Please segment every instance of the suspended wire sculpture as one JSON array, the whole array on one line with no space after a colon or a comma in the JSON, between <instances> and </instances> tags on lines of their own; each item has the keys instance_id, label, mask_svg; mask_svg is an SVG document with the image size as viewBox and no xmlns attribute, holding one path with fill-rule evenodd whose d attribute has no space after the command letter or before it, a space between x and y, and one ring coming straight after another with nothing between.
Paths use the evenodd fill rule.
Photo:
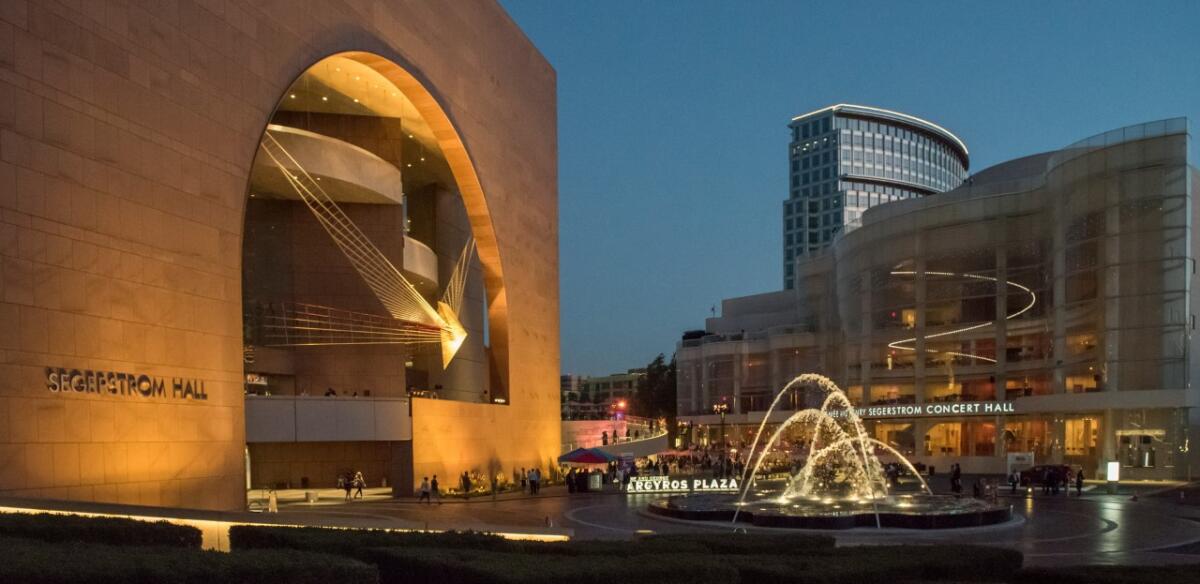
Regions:
<instances>
[{"instance_id":1,"label":"suspended wire sculpture","mask_svg":"<svg viewBox=\"0 0 1200 584\"><path fill-rule=\"evenodd\" d=\"M305 304L282 305L278 313L262 323L270 339L283 340L286 345L306 345L364 343L440 343L444 367L449 364L465 340L467 333L460 319L468 271L477 246L473 238L468 239L436 308L427 301L421 293L349 217L268 129L260 145L261 149L283 176L391 316L390 320L367 314Z\"/></svg>"}]
</instances>

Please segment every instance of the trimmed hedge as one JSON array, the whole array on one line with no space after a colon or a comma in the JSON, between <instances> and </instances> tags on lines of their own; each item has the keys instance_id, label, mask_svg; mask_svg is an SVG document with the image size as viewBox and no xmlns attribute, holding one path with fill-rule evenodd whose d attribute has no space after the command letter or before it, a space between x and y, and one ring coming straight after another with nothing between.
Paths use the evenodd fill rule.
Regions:
<instances>
[{"instance_id":1,"label":"trimmed hedge","mask_svg":"<svg viewBox=\"0 0 1200 584\"><path fill-rule=\"evenodd\" d=\"M1059 568L1027 568L1019 571L1013 581L1023 584L1143 584L1149 582L1156 584L1193 584L1200 580L1200 564L1153 566L1086 566Z\"/></svg>"},{"instance_id":2,"label":"trimmed hedge","mask_svg":"<svg viewBox=\"0 0 1200 584\"><path fill-rule=\"evenodd\" d=\"M245 583L254 584L374 584L379 581L376 567L347 558L314 553L283 550L229 553L174 548L124 547L76 543L59 543L52 545L37 541L0 538L0 582L33 582L55 584L155 584L166 582L181 584Z\"/></svg>"},{"instance_id":3,"label":"trimmed hedge","mask_svg":"<svg viewBox=\"0 0 1200 584\"><path fill-rule=\"evenodd\" d=\"M743 555L727 555L722 558L737 568L742 582L753 582L757 584L829 584L851 582L858 584L894 584L898 582L1009 582L1022 564L1022 555L1014 550L998 548L958 545L936 546L875 546L867 545L799 553L792 555L779 554L767 556Z\"/></svg>"},{"instance_id":4,"label":"trimmed hedge","mask_svg":"<svg viewBox=\"0 0 1200 584\"><path fill-rule=\"evenodd\" d=\"M770 535L725 533L655 535L638 538L636 542L600 540L573 540L565 542L540 542L507 540L499 536L475 532L456 532L438 533L353 530L312 527L233 526L230 531L231 549L286 549L309 550L365 558L364 551L371 548L404 547L471 549L512 553L529 553L574 556L635 555L685 553L731 555L800 554L808 550L833 548L835 540L830 536L805 534Z\"/></svg>"},{"instance_id":5,"label":"trimmed hedge","mask_svg":"<svg viewBox=\"0 0 1200 584\"><path fill-rule=\"evenodd\" d=\"M230 548L235 551L261 549L285 549L320 552L362 558L367 549L385 547L442 548L455 548L504 552L521 552L519 542L507 540L499 536L475 532L448 532L440 533L418 532L400 532L312 527L288 527L233 525L229 532Z\"/></svg>"},{"instance_id":6,"label":"trimmed hedge","mask_svg":"<svg viewBox=\"0 0 1200 584\"><path fill-rule=\"evenodd\" d=\"M813 550L834 548L836 541L832 536L803 533L789 534L704 533L692 533L688 534L657 534L638 538L638 545L699 545L711 553L725 555L746 555L803 554Z\"/></svg>"},{"instance_id":7,"label":"trimmed hedge","mask_svg":"<svg viewBox=\"0 0 1200 584\"><path fill-rule=\"evenodd\" d=\"M0 514L0 536L39 540L49 542L77 542L100 543L119 546L158 546L200 549L202 541L201 531L195 527L171 524L165 521L151 522L122 518L90 517L42 513L36 514L14 513Z\"/></svg>"},{"instance_id":8,"label":"trimmed hedge","mask_svg":"<svg viewBox=\"0 0 1200 584\"><path fill-rule=\"evenodd\" d=\"M371 559L378 566L382 584L607 584L626 581L632 576L656 584L739 584L739 576L736 569L720 558L692 554L660 555L635 561L623 556L590 556L585 561L569 556L483 552L470 550L382 548L370 550Z\"/></svg>"}]
</instances>

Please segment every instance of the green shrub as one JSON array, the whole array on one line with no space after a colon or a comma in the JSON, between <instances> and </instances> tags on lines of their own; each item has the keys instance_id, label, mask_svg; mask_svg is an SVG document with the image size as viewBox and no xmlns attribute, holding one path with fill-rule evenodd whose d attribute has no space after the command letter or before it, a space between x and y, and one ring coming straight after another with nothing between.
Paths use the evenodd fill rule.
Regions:
<instances>
[{"instance_id":1,"label":"green shrub","mask_svg":"<svg viewBox=\"0 0 1200 584\"><path fill-rule=\"evenodd\" d=\"M947 546L859 546L831 549L822 549L788 555L727 555L722 558L738 570L741 581L759 584L892 584L910 582L1008 582L1020 567L1022 559L1020 552L998 548L951 545Z\"/></svg>"},{"instance_id":2,"label":"green shrub","mask_svg":"<svg viewBox=\"0 0 1200 584\"><path fill-rule=\"evenodd\" d=\"M518 553L566 556L636 556L666 554L707 554L711 553L709 548L701 543L684 539L676 540L640 540L636 541L620 540L573 540L558 542L521 542L516 546Z\"/></svg>"},{"instance_id":3,"label":"green shrub","mask_svg":"<svg viewBox=\"0 0 1200 584\"><path fill-rule=\"evenodd\" d=\"M196 548L201 547L202 535L199 529L190 526L176 525L164 521L150 522L123 518L87 517L76 515L8 513L0 515L0 536L39 540L49 542L84 542L123 546L158 546Z\"/></svg>"},{"instance_id":4,"label":"green shrub","mask_svg":"<svg viewBox=\"0 0 1200 584\"><path fill-rule=\"evenodd\" d=\"M828 582L854 581L861 583L892 584L896 582L929 582L944 581L967 582L1007 582L1021 568L1023 557L1019 551L1005 548L964 545L902 545L898 546L857 546L813 551L803 557L814 569L829 574Z\"/></svg>"},{"instance_id":5,"label":"green shrub","mask_svg":"<svg viewBox=\"0 0 1200 584\"><path fill-rule=\"evenodd\" d=\"M1019 571L1012 580L1023 584L1143 584L1150 581L1156 584L1193 584L1200 579L1200 564L1153 566L1087 566L1056 568L1026 568Z\"/></svg>"},{"instance_id":6,"label":"green shrub","mask_svg":"<svg viewBox=\"0 0 1200 584\"><path fill-rule=\"evenodd\" d=\"M832 536L803 533L789 534L754 534L728 532L724 533L658 534L638 538L638 545L654 544L659 545L699 545L712 553L726 555L749 555L796 554L818 549L832 549L835 545L835 540Z\"/></svg>"},{"instance_id":7,"label":"green shrub","mask_svg":"<svg viewBox=\"0 0 1200 584\"><path fill-rule=\"evenodd\" d=\"M700 555L657 555L631 559L623 556L588 556L585 561L570 556L487 552L464 549L431 549L380 548L370 550L371 559L378 566L383 584L609 584L628 580L632 577L657 584L735 584L739 583L737 570L719 558Z\"/></svg>"},{"instance_id":8,"label":"green shrub","mask_svg":"<svg viewBox=\"0 0 1200 584\"><path fill-rule=\"evenodd\" d=\"M287 549L328 553L361 558L367 549L380 547L455 548L509 552L520 552L520 542L507 540L499 536L475 532L401 532L311 527L284 527L236 525L230 528L229 536L231 550L270 549Z\"/></svg>"},{"instance_id":9,"label":"green shrub","mask_svg":"<svg viewBox=\"0 0 1200 584\"><path fill-rule=\"evenodd\" d=\"M32 582L54 584L155 584L165 582L184 584L242 583L257 584L295 583L300 584L373 584L378 582L378 573L375 567L348 558L287 550L255 551L232 553L172 548L144 548L75 543L48 543L28 540L4 539L0 541L0 582Z\"/></svg>"}]
</instances>

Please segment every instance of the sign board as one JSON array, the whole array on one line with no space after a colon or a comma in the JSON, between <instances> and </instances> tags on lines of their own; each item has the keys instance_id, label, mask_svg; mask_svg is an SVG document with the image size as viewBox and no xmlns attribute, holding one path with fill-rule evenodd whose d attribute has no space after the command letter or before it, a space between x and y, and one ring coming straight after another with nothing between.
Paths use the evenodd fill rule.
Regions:
<instances>
[{"instance_id":1,"label":"sign board","mask_svg":"<svg viewBox=\"0 0 1200 584\"><path fill-rule=\"evenodd\" d=\"M125 372L45 367L46 388L49 392L64 395L75 393L89 393L105 395L138 397L145 398L176 398L174 399L205 401L207 397L204 380L187 378L167 378L145 374Z\"/></svg>"},{"instance_id":2,"label":"sign board","mask_svg":"<svg viewBox=\"0 0 1200 584\"><path fill-rule=\"evenodd\" d=\"M982 402L943 402L920 404L886 405L869 406L854 408L860 418L868 419L875 418L910 418L933 417L979 415L999 415L1015 413L1014 402L1006 401L986 401ZM827 412L834 417L845 417L847 410L841 409Z\"/></svg>"},{"instance_id":3,"label":"sign board","mask_svg":"<svg viewBox=\"0 0 1200 584\"><path fill-rule=\"evenodd\" d=\"M1034 452L1009 452L1007 455L1007 469L1006 474L1010 474L1015 470L1025 470L1034 466Z\"/></svg>"},{"instance_id":4,"label":"sign board","mask_svg":"<svg viewBox=\"0 0 1200 584\"><path fill-rule=\"evenodd\" d=\"M698 493L702 492L719 493L736 493L740 489L736 478L702 478L658 476L638 476L631 478L625 492L632 494L653 493Z\"/></svg>"}]
</instances>

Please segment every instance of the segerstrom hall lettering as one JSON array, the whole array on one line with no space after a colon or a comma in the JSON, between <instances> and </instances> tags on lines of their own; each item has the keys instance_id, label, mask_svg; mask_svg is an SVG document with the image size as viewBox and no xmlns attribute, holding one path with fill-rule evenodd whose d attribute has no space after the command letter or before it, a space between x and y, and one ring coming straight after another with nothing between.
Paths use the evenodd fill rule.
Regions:
<instances>
[{"instance_id":1,"label":"segerstrom hall lettering","mask_svg":"<svg viewBox=\"0 0 1200 584\"><path fill-rule=\"evenodd\" d=\"M172 398L204 401L208 399L204 380L174 377L168 380L162 377L134 373L46 367L45 371L46 375L46 386L49 391L62 394L81 393L101 394L125 396L138 396L146 398Z\"/></svg>"}]
</instances>

